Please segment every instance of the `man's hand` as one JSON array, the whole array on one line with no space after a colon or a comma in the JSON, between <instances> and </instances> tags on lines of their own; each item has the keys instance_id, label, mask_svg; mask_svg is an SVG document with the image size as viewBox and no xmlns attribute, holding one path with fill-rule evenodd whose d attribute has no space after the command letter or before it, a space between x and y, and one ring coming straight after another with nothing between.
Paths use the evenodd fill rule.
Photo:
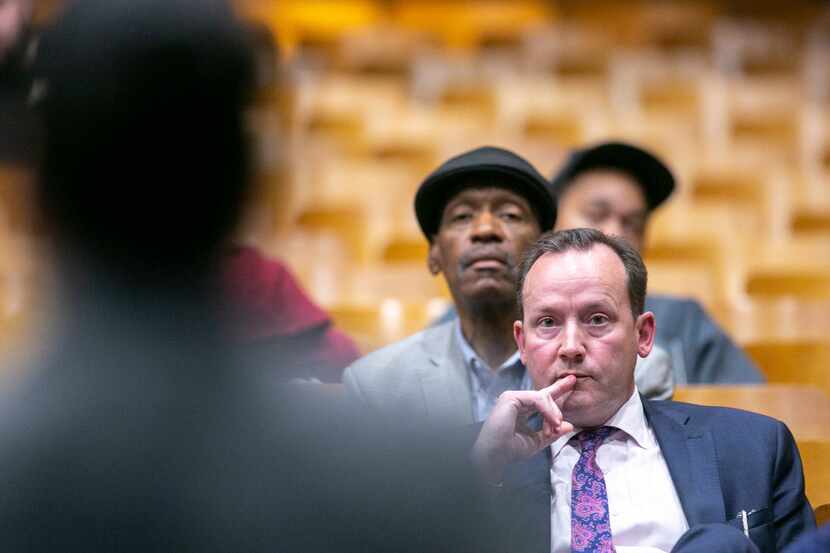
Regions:
<instances>
[{"instance_id":1,"label":"man's hand","mask_svg":"<svg viewBox=\"0 0 830 553\"><path fill-rule=\"evenodd\" d=\"M505 391L499 398L491 413L484 423L471 453L471 458L485 480L491 483L496 483L501 481L505 467L511 463L526 459L548 446L561 436L573 430L573 425L563 420L563 416L560 407L573 390L577 377L570 375L545 388L535 391ZM542 430L535 431L528 426L528 418L538 412L543 418Z\"/></svg>"}]
</instances>

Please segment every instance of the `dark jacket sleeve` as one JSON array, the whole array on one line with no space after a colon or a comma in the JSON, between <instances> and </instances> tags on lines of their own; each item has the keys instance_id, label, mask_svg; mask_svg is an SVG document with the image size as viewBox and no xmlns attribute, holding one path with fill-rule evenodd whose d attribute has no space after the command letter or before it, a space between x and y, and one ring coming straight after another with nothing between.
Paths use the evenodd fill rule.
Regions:
<instances>
[{"instance_id":1,"label":"dark jacket sleeve","mask_svg":"<svg viewBox=\"0 0 830 553\"><path fill-rule=\"evenodd\" d=\"M779 423L777 429L777 443L776 462L774 468L772 487L772 494L773 524L775 528L776 551L782 551L797 538L806 532L814 530L816 526L813 510L805 494L805 487L802 464L793 436L784 423Z\"/></svg>"}]
</instances>

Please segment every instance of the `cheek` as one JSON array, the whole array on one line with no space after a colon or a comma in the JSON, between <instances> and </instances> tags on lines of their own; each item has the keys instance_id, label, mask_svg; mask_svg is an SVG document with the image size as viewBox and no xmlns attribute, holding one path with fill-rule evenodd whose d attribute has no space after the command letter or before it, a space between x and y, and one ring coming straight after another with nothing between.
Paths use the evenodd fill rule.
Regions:
<instances>
[{"instance_id":1,"label":"cheek","mask_svg":"<svg viewBox=\"0 0 830 553\"><path fill-rule=\"evenodd\" d=\"M556 359L556 351L555 346L552 341L542 340L535 338L528 337L525 342L525 355L528 372L536 388L541 388L549 385L553 382L554 372L554 363Z\"/></svg>"},{"instance_id":2,"label":"cheek","mask_svg":"<svg viewBox=\"0 0 830 553\"><path fill-rule=\"evenodd\" d=\"M633 246L633 247L639 251L642 250L643 240L643 236L638 233L632 233L627 235L623 237Z\"/></svg>"},{"instance_id":3,"label":"cheek","mask_svg":"<svg viewBox=\"0 0 830 553\"><path fill-rule=\"evenodd\" d=\"M624 364L624 360L630 355L631 345L615 332L603 336L593 338L588 349L588 356L592 359L592 364L603 372L610 371L619 365Z\"/></svg>"},{"instance_id":4,"label":"cheek","mask_svg":"<svg viewBox=\"0 0 830 553\"><path fill-rule=\"evenodd\" d=\"M565 213L559 213L557 217L557 221L555 226L555 230L564 230L576 228L591 227L591 224L586 223L587 219L583 217L577 212L574 210L569 210Z\"/></svg>"}]
</instances>

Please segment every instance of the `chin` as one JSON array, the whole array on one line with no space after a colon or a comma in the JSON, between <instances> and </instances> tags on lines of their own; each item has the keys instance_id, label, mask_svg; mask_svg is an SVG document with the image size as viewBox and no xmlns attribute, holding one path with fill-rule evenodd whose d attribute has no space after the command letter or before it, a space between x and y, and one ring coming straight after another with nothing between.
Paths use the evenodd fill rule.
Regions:
<instances>
[{"instance_id":1,"label":"chin","mask_svg":"<svg viewBox=\"0 0 830 553\"><path fill-rule=\"evenodd\" d=\"M510 304L515 304L516 298L514 290L509 283L502 282L498 283L492 282L479 282L467 287L464 294L468 302L478 304L495 304L499 305Z\"/></svg>"},{"instance_id":2,"label":"chin","mask_svg":"<svg viewBox=\"0 0 830 553\"><path fill-rule=\"evenodd\" d=\"M579 427L590 427L600 425L605 421L603 420L597 422L598 414L603 411L596 398L586 391L574 390L562 406L562 410L564 419Z\"/></svg>"}]
</instances>

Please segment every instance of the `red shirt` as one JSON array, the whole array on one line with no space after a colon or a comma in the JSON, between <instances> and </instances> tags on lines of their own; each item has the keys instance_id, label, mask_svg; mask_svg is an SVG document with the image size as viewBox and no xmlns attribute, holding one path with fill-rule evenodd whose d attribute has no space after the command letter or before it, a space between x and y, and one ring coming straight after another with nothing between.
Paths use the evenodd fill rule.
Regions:
<instances>
[{"instance_id":1,"label":"red shirt","mask_svg":"<svg viewBox=\"0 0 830 553\"><path fill-rule=\"evenodd\" d=\"M287 371L287 376L314 377L326 382L340 382L344 368L360 356L359 350L347 335L333 327L329 316L307 296L288 269L279 261L267 258L255 249L248 247L237 247L230 252L225 269L225 285L231 300L230 309L235 337L240 343L273 351L275 364Z\"/></svg>"}]
</instances>

